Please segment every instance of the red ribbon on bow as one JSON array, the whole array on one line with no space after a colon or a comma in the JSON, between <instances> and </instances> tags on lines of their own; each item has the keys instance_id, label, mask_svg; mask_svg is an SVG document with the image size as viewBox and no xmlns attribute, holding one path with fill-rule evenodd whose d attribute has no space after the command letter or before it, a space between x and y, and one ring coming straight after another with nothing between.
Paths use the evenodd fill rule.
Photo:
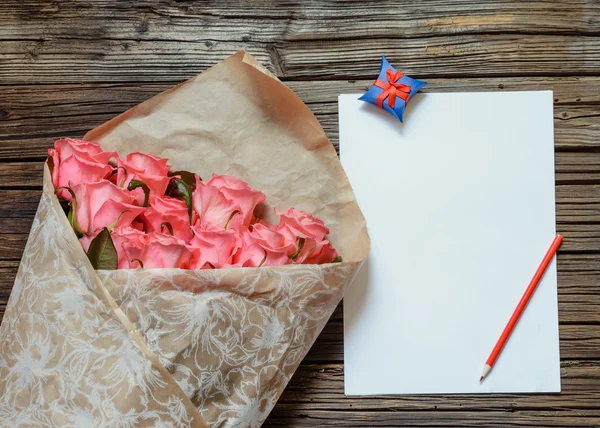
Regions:
<instances>
[{"instance_id":1,"label":"red ribbon on bow","mask_svg":"<svg viewBox=\"0 0 600 428\"><path fill-rule=\"evenodd\" d=\"M374 84L376 86L383 89L383 92L376 98L376 102L379 107L383 109L383 103L385 99L389 97L388 101L389 105L392 109L395 107L395 98L398 97L404 100L407 105L411 89L411 86L395 82L401 79L404 75L399 70L394 74L392 70L388 68L386 75L388 82L377 79Z\"/></svg>"}]
</instances>

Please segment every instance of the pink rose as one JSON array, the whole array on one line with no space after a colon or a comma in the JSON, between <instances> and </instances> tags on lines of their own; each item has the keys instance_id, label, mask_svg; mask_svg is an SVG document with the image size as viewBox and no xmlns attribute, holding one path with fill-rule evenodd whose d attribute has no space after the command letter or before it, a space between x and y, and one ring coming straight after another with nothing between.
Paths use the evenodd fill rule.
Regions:
<instances>
[{"instance_id":1,"label":"pink rose","mask_svg":"<svg viewBox=\"0 0 600 428\"><path fill-rule=\"evenodd\" d=\"M184 242L176 237L153 233L147 235L145 241L141 247L137 242L129 243L123 243L123 249L129 262L129 268L135 268L139 267L148 268L171 268L190 269L192 260L192 251L186 246Z\"/></svg>"},{"instance_id":2,"label":"pink rose","mask_svg":"<svg viewBox=\"0 0 600 428\"><path fill-rule=\"evenodd\" d=\"M268 250L255 243L252 243L247 241L242 244L242 248L237 251L233 258L233 266L242 267L280 266L292 263L289 257L284 253Z\"/></svg>"},{"instance_id":3,"label":"pink rose","mask_svg":"<svg viewBox=\"0 0 600 428\"><path fill-rule=\"evenodd\" d=\"M251 224L255 207L266 200L265 193L251 189L247 183L236 177L224 175L217 175L213 174L212 178L208 181L208 185L218 188L226 198L236 202L240 207L242 218L242 224L247 227Z\"/></svg>"},{"instance_id":4,"label":"pink rose","mask_svg":"<svg viewBox=\"0 0 600 428\"><path fill-rule=\"evenodd\" d=\"M188 243L189 243L193 236L192 228L191 228L186 208L184 216L165 214L151 206L144 211L144 213L140 216L144 226L144 230L149 233L157 233L170 234L179 238Z\"/></svg>"},{"instance_id":5,"label":"pink rose","mask_svg":"<svg viewBox=\"0 0 600 428\"><path fill-rule=\"evenodd\" d=\"M52 178L55 189L62 186L68 187L72 184L89 183L96 182L108 177L112 173L112 168L108 163L110 159L115 154L111 152L103 152L98 143L72 139L63 139L55 141L55 148L47 151L53 162ZM57 192L59 197L66 200L71 200L71 195L66 189L62 189Z\"/></svg>"},{"instance_id":6,"label":"pink rose","mask_svg":"<svg viewBox=\"0 0 600 428\"><path fill-rule=\"evenodd\" d=\"M238 232L231 230L205 231L196 229L195 234L190 243L190 247L194 252L194 258L193 269L200 269L205 268L208 262L212 267L219 268L231 265L233 262L233 256L241 246L241 240Z\"/></svg>"},{"instance_id":7,"label":"pink rose","mask_svg":"<svg viewBox=\"0 0 600 428\"><path fill-rule=\"evenodd\" d=\"M281 223L270 227L275 232L282 236L284 245L288 248L292 247L292 250L288 250L288 254L292 259L294 263L301 263L305 258L309 256L311 250L317 245L317 241L312 237L303 231L294 228L288 224L285 223Z\"/></svg>"},{"instance_id":8,"label":"pink rose","mask_svg":"<svg viewBox=\"0 0 600 428\"><path fill-rule=\"evenodd\" d=\"M239 228L242 224L241 208L236 202L225 197L221 190L213 186L208 185L196 178L196 188L193 193L192 198L192 202L193 208L197 216L196 225L199 229L206 230L222 230L226 228L233 229Z\"/></svg>"},{"instance_id":9,"label":"pink rose","mask_svg":"<svg viewBox=\"0 0 600 428\"><path fill-rule=\"evenodd\" d=\"M72 187L76 199L75 210L75 217L77 225L84 235L94 236L105 227L118 227L124 225L130 225L137 216L143 211L142 207L134 205L134 197L128 192L116 186L107 180L103 180L95 183L82 183Z\"/></svg>"},{"instance_id":10,"label":"pink rose","mask_svg":"<svg viewBox=\"0 0 600 428\"><path fill-rule=\"evenodd\" d=\"M264 249L260 245L252 245L246 246L239 250L235 257L235 264L231 266L242 267L251 267L274 266L284 265L292 263L290 259L283 253L279 253Z\"/></svg>"},{"instance_id":11,"label":"pink rose","mask_svg":"<svg viewBox=\"0 0 600 428\"><path fill-rule=\"evenodd\" d=\"M318 264L331 263L338 257L338 253L334 248L329 241L325 240L318 243L311 248L307 252L301 251L297 259L296 258L296 263L309 264Z\"/></svg>"},{"instance_id":12,"label":"pink rose","mask_svg":"<svg viewBox=\"0 0 600 428\"><path fill-rule=\"evenodd\" d=\"M112 230L111 237L118 255L118 269L128 269L130 266L129 260L124 249L124 246L142 248L147 240L147 235L141 230L128 226L123 226Z\"/></svg>"},{"instance_id":13,"label":"pink rose","mask_svg":"<svg viewBox=\"0 0 600 428\"><path fill-rule=\"evenodd\" d=\"M249 231L244 231L242 234L242 244L233 257L233 266L242 267L278 266L293 263L285 252L279 251L274 251L268 248L261 246L254 238Z\"/></svg>"},{"instance_id":14,"label":"pink rose","mask_svg":"<svg viewBox=\"0 0 600 428\"><path fill-rule=\"evenodd\" d=\"M285 235L278 232L279 226L268 225L261 222L253 225L250 235L254 242L258 244L262 247L273 251L283 253L291 257L297 250L297 239L295 235Z\"/></svg>"},{"instance_id":15,"label":"pink rose","mask_svg":"<svg viewBox=\"0 0 600 428\"><path fill-rule=\"evenodd\" d=\"M152 155L136 152L128 155L125 160L118 158L117 161L118 169L116 179L116 185L126 188L133 179L139 180L145 183L150 190L150 194L160 196L164 195L170 180L168 176L170 168L167 159L157 157ZM132 191L140 205L144 202L144 194L143 189L137 188Z\"/></svg>"},{"instance_id":16,"label":"pink rose","mask_svg":"<svg viewBox=\"0 0 600 428\"><path fill-rule=\"evenodd\" d=\"M287 225L299 236L314 238L318 242L322 241L329 232L323 221L306 212L294 208L290 208L285 212L275 209L276 214L280 215L280 225Z\"/></svg>"}]
</instances>

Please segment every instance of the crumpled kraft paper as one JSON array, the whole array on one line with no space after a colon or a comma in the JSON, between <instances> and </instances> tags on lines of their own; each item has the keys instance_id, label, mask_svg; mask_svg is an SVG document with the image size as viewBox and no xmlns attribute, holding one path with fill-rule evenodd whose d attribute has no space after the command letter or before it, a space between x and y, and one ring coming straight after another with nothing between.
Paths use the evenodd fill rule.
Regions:
<instances>
[{"instance_id":1,"label":"crumpled kraft paper","mask_svg":"<svg viewBox=\"0 0 600 428\"><path fill-rule=\"evenodd\" d=\"M275 222L272 207L302 209L320 217L331 228L330 239L344 259L344 263L193 271L174 269L93 271L56 198L47 166L44 172L43 193L0 331L0 426L239 427L260 427L342 297L370 249L365 222L334 149L314 116L301 100L245 52L239 52L213 68L137 106L88 133L84 139L101 142L103 148L124 154L141 151L169 158L175 169L187 169L207 178L213 173L237 175L268 196L262 215Z\"/></svg>"}]
</instances>

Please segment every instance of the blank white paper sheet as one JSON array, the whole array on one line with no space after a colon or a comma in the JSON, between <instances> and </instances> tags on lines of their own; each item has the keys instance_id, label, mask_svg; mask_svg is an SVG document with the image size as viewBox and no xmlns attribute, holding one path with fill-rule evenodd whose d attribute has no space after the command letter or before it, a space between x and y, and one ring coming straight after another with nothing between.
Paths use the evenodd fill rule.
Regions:
<instances>
[{"instance_id":1,"label":"blank white paper sheet","mask_svg":"<svg viewBox=\"0 0 600 428\"><path fill-rule=\"evenodd\" d=\"M458 393L560 392L560 376L556 260L552 262L492 371L480 385L479 380L483 365L555 236L554 142L553 137L553 97L550 91L528 92L416 94L407 107L404 125L381 109L357 100L357 94L339 96L340 157L367 222L372 247L370 255L344 299L344 343L345 391L347 395Z\"/></svg>"}]
</instances>

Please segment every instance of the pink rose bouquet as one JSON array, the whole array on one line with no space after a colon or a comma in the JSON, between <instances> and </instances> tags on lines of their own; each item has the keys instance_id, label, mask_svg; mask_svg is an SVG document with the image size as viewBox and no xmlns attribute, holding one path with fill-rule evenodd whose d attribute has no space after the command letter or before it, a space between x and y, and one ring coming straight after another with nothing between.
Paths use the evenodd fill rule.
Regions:
<instances>
[{"instance_id":1,"label":"pink rose bouquet","mask_svg":"<svg viewBox=\"0 0 600 428\"><path fill-rule=\"evenodd\" d=\"M267 200L265 194L252 188L238 177L214 174L206 183L196 174L185 171L172 171L167 159L143 153L131 153L124 159L114 152L103 152L99 143L70 139L61 139L49 150L52 178L57 194L62 201L72 226L94 267L107 269L155 268L208 269L235 267L255 267L294 264L320 264L343 261L326 237L329 231L323 221L303 211L291 208L284 212L274 209L280 218L279 224L270 224L254 215L256 207Z\"/></svg>"},{"instance_id":2,"label":"pink rose bouquet","mask_svg":"<svg viewBox=\"0 0 600 428\"><path fill-rule=\"evenodd\" d=\"M0 329L0 425L175 427L260 427L352 282L370 249L366 225L335 150L312 113L296 95L242 51L196 77L150 99L88 132L82 140L62 139L56 141L45 166L40 202Z\"/></svg>"}]
</instances>

